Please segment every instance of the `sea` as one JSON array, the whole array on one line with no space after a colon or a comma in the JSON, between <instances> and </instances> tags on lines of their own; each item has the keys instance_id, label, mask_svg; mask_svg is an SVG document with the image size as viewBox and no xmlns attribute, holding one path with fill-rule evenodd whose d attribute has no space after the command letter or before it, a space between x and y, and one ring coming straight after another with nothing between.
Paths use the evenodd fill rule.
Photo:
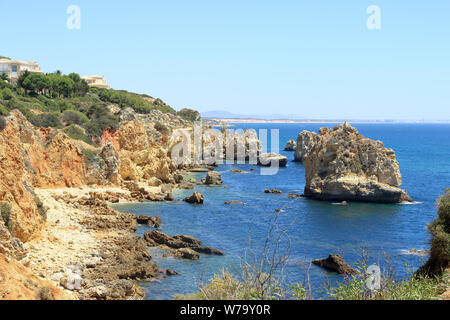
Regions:
<instances>
[{"instance_id":1,"label":"sea","mask_svg":"<svg viewBox=\"0 0 450 320\"><path fill-rule=\"evenodd\" d=\"M200 259L195 261L166 257L161 249L149 248L154 261L163 269L169 268L178 271L179 275L140 284L150 300L170 300L176 295L197 292L200 285L226 270L239 277L243 266L260 262L263 252L285 260L282 276L287 284L304 283L316 299L326 298L326 288L346 280L344 276L329 272L311 264L312 259L325 258L330 254L340 254L351 265L356 266L364 261L380 266L382 272L393 274L399 281L406 278L427 260L427 256L411 253L411 249L428 250L431 238L426 226L437 217L436 200L450 185L450 124L400 123L353 124L361 134L371 139L382 141L386 147L394 149L400 166L404 188L414 200L414 204L382 204L350 202L347 206L301 198L289 200L288 193L303 193L305 185L305 171L302 163L293 162L294 153L282 151L287 140L296 139L301 130L316 131L322 127L332 127L338 124L273 124L235 124L234 129L245 129L266 130L275 137L278 131L280 153L288 157L289 161L286 168L280 168L276 175L262 175L259 167L249 164L220 165L216 170L221 173L225 187L210 187L198 185L194 188L205 196L204 205L193 205L182 202L183 198L192 194L194 190L179 190L174 192L175 202L123 204L114 207L119 210L139 215L160 216L163 222L161 231L169 235L186 234L202 240L204 245L214 247L225 252L225 256L210 256L202 254ZM266 188L283 190L283 194L264 194ZM206 173L196 173L186 177L200 180ZM142 235L152 228L140 226L137 234ZM231 173L232 169L248 170L249 174ZM226 205L225 202L235 200L245 204Z\"/></svg>"}]
</instances>

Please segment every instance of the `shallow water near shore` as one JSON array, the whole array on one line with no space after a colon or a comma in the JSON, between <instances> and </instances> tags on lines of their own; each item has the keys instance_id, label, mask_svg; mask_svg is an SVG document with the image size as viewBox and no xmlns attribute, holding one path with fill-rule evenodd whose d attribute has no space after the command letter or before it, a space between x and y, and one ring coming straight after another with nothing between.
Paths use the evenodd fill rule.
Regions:
<instances>
[{"instance_id":1,"label":"shallow water near shore","mask_svg":"<svg viewBox=\"0 0 450 320\"><path fill-rule=\"evenodd\" d=\"M274 176L262 176L258 167L250 165L222 165L217 168L227 188L217 187L195 186L205 197L205 205L191 205L180 201L194 190L181 190L174 193L176 203L116 204L115 209L140 215L161 216L163 223L161 231L170 235L185 234L193 236L203 241L204 245L217 248L225 252L226 256L213 256L201 255L201 260L193 261L162 257L162 250L149 248L154 260L162 269L168 268L178 271L179 275L149 283L140 283L150 299L172 299L175 294L185 294L198 291L198 281L207 282L213 275L225 268L237 274L246 249L257 249L262 246L271 223L276 215L275 209L284 209L278 216L277 223L287 226L291 243L290 258L286 271L288 283L303 281L308 277L314 291L320 290L325 282L341 281L343 277L310 265L310 260L326 257L331 253L339 253L351 264L356 263L361 253L361 246L366 247L370 254L372 263L383 260L387 255L399 279L407 275L405 264L412 270L417 269L428 257L406 253L412 248L420 250L428 249L430 236L425 226L436 217L435 203L438 197L450 183L450 125L438 124L356 124L356 128L366 137L384 142L385 146L395 150L403 178L403 186L416 203L412 205L395 205L360 203L351 203L347 206L339 206L332 203L301 199L287 199L290 192L302 193L305 185L305 172L302 164L291 161ZM237 124L235 128L280 129L280 151L289 139L295 139L302 130L317 131L320 127L333 126L329 124ZM274 188L282 190L283 194L264 194L264 188ZM224 205L225 201L239 200L246 204ZM247 174L230 173L235 168L251 172ZM140 226L137 234L141 235L151 228ZM293 152L282 152L289 160L293 160ZM200 180L206 174L195 174L196 179ZM324 297L319 292L316 297Z\"/></svg>"}]
</instances>

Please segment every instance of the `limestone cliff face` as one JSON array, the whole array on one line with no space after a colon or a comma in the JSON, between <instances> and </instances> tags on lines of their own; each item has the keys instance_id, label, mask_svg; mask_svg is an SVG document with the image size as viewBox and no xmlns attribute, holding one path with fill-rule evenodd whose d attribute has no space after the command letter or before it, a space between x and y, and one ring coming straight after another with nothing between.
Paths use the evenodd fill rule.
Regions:
<instances>
[{"instance_id":1,"label":"limestone cliff face","mask_svg":"<svg viewBox=\"0 0 450 320\"><path fill-rule=\"evenodd\" d=\"M308 147L301 151L306 173L306 179L305 196L316 199L336 201L362 201L386 203L397 203L412 200L405 191L399 188L403 183L395 153L392 149L385 148L382 142L370 140L359 134L355 128L346 123L331 130L327 128L322 128L318 135L310 134L303 134L303 142L307 140L309 142L299 144Z\"/></svg>"},{"instance_id":2,"label":"limestone cliff face","mask_svg":"<svg viewBox=\"0 0 450 320\"><path fill-rule=\"evenodd\" d=\"M155 141L155 135L146 128L145 122L134 120L122 124L118 130L114 134L108 133L103 136L103 143L111 143L117 150L120 161L119 170L121 180L130 180L134 181L147 180L153 177L157 177L164 182L173 182L172 174L176 169L172 161L168 156L163 144Z\"/></svg>"},{"instance_id":3,"label":"limestone cliff face","mask_svg":"<svg viewBox=\"0 0 450 320\"><path fill-rule=\"evenodd\" d=\"M29 191L32 184L32 168L30 162L27 158L26 143L33 143L35 136L35 132L29 127L21 114L13 112L13 115L7 119L7 125L5 129L0 131L0 202L9 203L11 207L9 219L11 220L11 230L15 236L23 241L27 241L40 230L43 224L44 220L40 214L33 196Z\"/></svg>"}]
</instances>

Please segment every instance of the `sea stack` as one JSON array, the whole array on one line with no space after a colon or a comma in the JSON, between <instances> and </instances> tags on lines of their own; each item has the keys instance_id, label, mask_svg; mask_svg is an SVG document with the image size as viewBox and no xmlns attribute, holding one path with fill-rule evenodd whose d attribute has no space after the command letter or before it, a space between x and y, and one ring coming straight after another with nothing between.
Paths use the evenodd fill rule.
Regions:
<instances>
[{"instance_id":1,"label":"sea stack","mask_svg":"<svg viewBox=\"0 0 450 320\"><path fill-rule=\"evenodd\" d=\"M320 129L318 134L302 132L302 139L306 137L307 143L298 143L297 148L306 147L302 150L297 149L296 154L300 154L305 168L306 176L305 196L314 199L330 201L355 201L385 203L399 203L412 200L406 192L399 188L402 184L402 179L395 153L392 149L385 148L381 141L374 141L363 136L347 122L345 124L334 127L331 131L328 127Z\"/></svg>"}]
</instances>

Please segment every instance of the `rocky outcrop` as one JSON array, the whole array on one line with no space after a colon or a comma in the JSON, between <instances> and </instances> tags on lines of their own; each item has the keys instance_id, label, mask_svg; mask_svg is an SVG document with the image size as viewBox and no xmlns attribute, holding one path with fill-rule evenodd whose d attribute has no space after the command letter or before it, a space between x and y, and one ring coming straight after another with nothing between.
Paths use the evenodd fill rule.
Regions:
<instances>
[{"instance_id":1,"label":"rocky outcrop","mask_svg":"<svg viewBox=\"0 0 450 320\"><path fill-rule=\"evenodd\" d=\"M296 141L293 140L289 140L285 146L284 149L284 151L295 151L297 146L297 145Z\"/></svg>"},{"instance_id":2,"label":"rocky outcrop","mask_svg":"<svg viewBox=\"0 0 450 320\"><path fill-rule=\"evenodd\" d=\"M273 153L264 153L260 155L258 159L258 165L261 166L274 166L278 165L280 167L286 167L287 163L287 157L284 156L279 154Z\"/></svg>"},{"instance_id":3,"label":"rocky outcrop","mask_svg":"<svg viewBox=\"0 0 450 320\"><path fill-rule=\"evenodd\" d=\"M195 204L203 204L204 200L204 199L203 195L199 192L194 192L194 194L192 196L188 197L183 200L184 201L188 203Z\"/></svg>"},{"instance_id":4,"label":"rocky outcrop","mask_svg":"<svg viewBox=\"0 0 450 320\"><path fill-rule=\"evenodd\" d=\"M303 163L305 167L306 177L305 196L314 199L333 201L360 201L386 203L399 203L405 201L412 201L406 192L400 188L402 181L398 163L395 156L395 152L391 149L385 148L382 142L368 139L361 135L348 122L333 129L322 128L319 132L312 147L303 157Z\"/></svg>"},{"instance_id":5,"label":"rocky outcrop","mask_svg":"<svg viewBox=\"0 0 450 320\"><path fill-rule=\"evenodd\" d=\"M137 121L131 121L124 124L119 128L118 141L119 150L118 151L121 163L120 166L120 174L122 179L135 181L146 180L155 177L166 183L174 181L172 174L176 169L170 158L168 157L167 152L161 145L153 141L146 129L144 123Z\"/></svg>"},{"instance_id":6,"label":"rocky outcrop","mask_svg":"<svg viewBox=\"0 0 450 320\"><path fill-rule=\"evenodd\" d=\"M190 259L197 259L198 253L210 254L217 255L224 255L223 252L215 248L202 246L202 241L187 235L176 235L171 237L161 232L155 230L153 231L147 232L144 234L144 238L147 242L147 245L151 247L158 246L164 246L175 250L173 255L180 257Z\"/></svg>"},{"instance_id":7,"label":"rocky outcrop","mask_svg":"<svg viewBox=\"0 0 450 320\"><path fill-rule=\"evenodd\" d=\"M208 172L205 179L202 179L202 183L206 185L216 186L218 185L222 185L223 183L222 178L221 180L221 175L219 172L211 171L212 172Z\"/></svg>"},{"instance_id":8,"label":"rocky outcrop","mask_svg":"<svg viewBox=\"0 0 450 320\"><path fill-rule=\"evenodd\" d=\"M267 194L281 194L284 193L280 190L276 189L265 189L264 193L265 192Z\"/></svg>"},{"instance_id":9,"label":"rocky outcrop","mask_svg":"<svg viewBox=\"0 0 450 320\"><path fill-rule=\"evenodd\" d=\"M304 156L309 152L318 141L318 137L316 133L307 131L303 131L298 135L295 152L294 157L294 161L302 162Z\"/></svg>"},{"instance_id":10,"label":"rocky outcrop","mask_svg":"<svg viewBox=\"0 0 450 320\"><path fill-rule=\"evenodd\" d=\"M142 216L137 216L136 219L137 223L142 225L146 225L150 227L159 229L161 227L162 223L162 219L159 217L152 217L141 215Z\"/></svg>"},{"instance_id":11,"label":"rocky outcrop","mask_svg":"<svg viewBox=\"0 0 450 320\"><path fill-rule=\"evenodd\" d=\"M333 254L328 257L329 258L313 260L312 264L319 266L326 269L330 271L336 272L340 274L345 274L354 275L359 274L359 272L351 267L340 255L335 255Z\"/></svg>"},{"instance_id":12,"label":"rocky outcrop","mask_svg":"<svg viewBox=\"0 0 450 320\"><path fill-rule=\"evenodd\" d=\"M87 184L92 184L105 185L112 184L116 185L120 184L119 167L120 169L120 160L119 155L112 143L108 143L102 148L98 154L91 158L86 157L87 173Z\"/></svg>"}]
</instances>

